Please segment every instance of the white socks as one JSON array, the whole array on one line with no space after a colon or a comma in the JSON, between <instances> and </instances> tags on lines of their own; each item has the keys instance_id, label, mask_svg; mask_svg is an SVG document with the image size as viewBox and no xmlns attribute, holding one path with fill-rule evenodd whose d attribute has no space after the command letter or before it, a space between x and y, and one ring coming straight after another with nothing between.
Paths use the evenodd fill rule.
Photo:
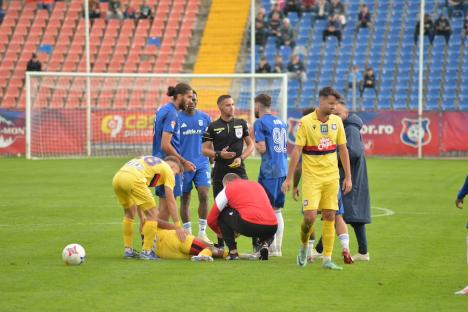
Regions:
<instances>
[{"instance_id":1,"label":"white socks","mask_svg":"<svg viewBox=\"0 0 468 312\"><path fill-rule=\"evenodd\" d=\"M281 209L277 209L279 210L275 210L275 214L277 219L278 225L277 230L275 236L274 247L276 251L276 252L281 253L284 228L284 222L283 217L281 211Z\"/></svg>"},{"instance_id":2,"label":"white socks","mask_svg":"<svg viewBox=\"0 0 468 312\"><path fill-rule=\"evenodd\" d=\"M206 219L199 219L199 230L198 235L200 236L204 236L206 235L206 231L207 221Z\"/></svg>"},{"instance_id":3,"label":"white socks","mask_svg":"<svg viewBox=\"0 0 468 312\"><path fill-rule=\"evenodd\" d=\"M349 251L349 234L340 234L338 237L340 241L340 243L342 247L342 249L345 249Z\"/></svg>"},{"instance_id":4,"label":"white socks","mask_svg":"<svg viewBox=\"0 0 468 312\"><path fill-rule=\"evenodd\" d=\"M308 245L308 254L309 256L312 255L313 250L314 246L315 240L309 240Z\"/></svg>"},{"instance_id":5,"label":"white socks","mask_svg":"<svg viewBox=\"0 0 468 312\"><path fill-rule=\"evenodd\" d=\"M183 223L183 229L184 229L186 233L191 234L192 234L192 230L191 223L189 220L189 222Z\"/></svg>"}]
</instances>

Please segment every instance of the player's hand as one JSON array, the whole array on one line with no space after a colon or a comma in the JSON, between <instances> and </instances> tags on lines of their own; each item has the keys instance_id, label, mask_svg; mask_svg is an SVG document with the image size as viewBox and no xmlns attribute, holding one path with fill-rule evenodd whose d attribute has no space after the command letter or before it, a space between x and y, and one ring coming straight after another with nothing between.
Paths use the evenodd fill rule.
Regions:
<instances>
[{"instance_id":1,"label":"player's hand","mask_svg":"<svg viewBox=\"0 0 468 312\"><path fill-rule=\"evenodd\" d=\"M175 230L179 240L182 242L185 242L187 234L186 233L183 229L179 227L180 228L176 228L176 230Z\"/></svg>"},{"instance_id":2,"label":"player's hand","mask_svg":"<svg viewBox=\"0 0 468 312\"><path fill-rule=\"evenodd\" d=\"M233 162L229 165L227 165L231 168L238 168L241 164L241 159L242 158L239 157L235 158Z\"/></svg>"},{"instance_id":3,"label":"player's hand","mask_svg":"<svg viewBox=\"0 0 468 312\"><path fill-rule=\"evenodd\" d=\"M462 209L463 207L463 199L456 199L455 203L457 208Z\"/></svg>"},{"instance_id":4,"label":"player's hand","mask_svg":"<svg viewBox=\"0 0 468 312\"><path fill-rule=\"evenodd\" d=\"M196 170L196 166L191 162L186 160L185 162L184 160L183 166L185 171L194 172Z\"/></svg>"},{"instance_id":5,"label":"player's hand","mask_svg":"<svg viewBox=\"0 0 468 312\"><path fill-rule=\"evenodd\" d=\"M352 188L352 182L350 177L346 178L345 178L343 182L342 189L343 195L344 195L350 192Z\"/></svg>"},{"instance_id":6,"label":"player's hand","mask_svg":"<svg viewBox=\"0 0 468 312\"><path fill-rule=\"evenodd\" d=\"M294 187L293 189L292 196L295 201L298 201L299 197L299 191L298 187Z\"/></svg>"},{"instance_id":7,"label":"player's hand","mask_svg":"<svg viewBox=\"0 0 468 312\"><path fill-rule=\"evenodd\" d=\"M223 159L231 159L235 157L236 155L236 153L234 152L227 151L228 147L223 148L220 152L220 157Z\"/></svg>"},{"instance_id":8,"label":"player's hand","mask_svg":"<svg viewBox=\"0 0 468 312\"><path fill-rule=\"evenodd\" d=\"M290 179L286 178L281 187L281 191L285 194L290 190L290 186L291 182Z\"/></svg>"}]
</instances>

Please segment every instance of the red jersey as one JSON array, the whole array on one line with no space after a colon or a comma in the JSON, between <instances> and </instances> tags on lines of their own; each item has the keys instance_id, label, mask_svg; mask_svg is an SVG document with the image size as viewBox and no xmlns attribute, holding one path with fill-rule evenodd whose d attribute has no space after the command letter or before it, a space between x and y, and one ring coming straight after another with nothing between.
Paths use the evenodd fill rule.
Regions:
<instances>
[{"instance_id":1,"label":"red jersey","mask_svg":"<svg viewBox=\"0 0 468 312\"><path fill-rule=\"evenodd\" d=\"M218 215L228 206L236 210L244 221L255 224L262 225L277 225L277 220L273 209L266 193L262 186L259 183L247 180L239 179L229 183L217 196L207 219L209 227L218 234L221 234L218 224Z\"/></svg>"}]
</instances>

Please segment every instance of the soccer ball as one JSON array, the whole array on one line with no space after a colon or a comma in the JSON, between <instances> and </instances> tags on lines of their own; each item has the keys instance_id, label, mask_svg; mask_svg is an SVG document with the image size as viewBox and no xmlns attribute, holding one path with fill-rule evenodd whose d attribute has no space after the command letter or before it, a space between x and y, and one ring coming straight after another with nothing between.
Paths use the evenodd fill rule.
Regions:
<instances>
[{"instance_id":1,"label":"soccer ball","mask_svg":"<svg viewBox=\"0 0 468 312\"><path fill-rule=\"evenodd\" d=\"M85 250L81 245L73 243L68 245L63 249L62 254L62 258L65 264L68 265L79 265L84 262L85 258Z\"/></svg>"}]
</instances>

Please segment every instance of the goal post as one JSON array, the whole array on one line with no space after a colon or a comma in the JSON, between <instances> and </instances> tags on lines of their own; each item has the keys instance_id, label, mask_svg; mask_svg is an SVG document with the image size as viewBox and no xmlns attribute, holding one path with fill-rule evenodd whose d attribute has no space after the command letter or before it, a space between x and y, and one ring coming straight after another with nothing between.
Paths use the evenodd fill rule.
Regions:
<instances>
[{"instance_id":1,"label":"goal post","mask_svg":"<svg viewBox=\"0 0 468 312\"><path fill-rule=\"evenodd\" d=\"M100 73L34 72L26 72L26 159L101 157L122 157L151 154L154 117L158 108L171 100L166 94L167 88L181 82L189 83L198 93L197 109L206 112L214 119L220 115L215 101L221 94L230 94L235 102L236 116L247 120L251 127L254 121L254 97L262 92L272 96L272 112L287 122L288 84L287 74L156 74Z\"/></svg>"}]
</instances>

